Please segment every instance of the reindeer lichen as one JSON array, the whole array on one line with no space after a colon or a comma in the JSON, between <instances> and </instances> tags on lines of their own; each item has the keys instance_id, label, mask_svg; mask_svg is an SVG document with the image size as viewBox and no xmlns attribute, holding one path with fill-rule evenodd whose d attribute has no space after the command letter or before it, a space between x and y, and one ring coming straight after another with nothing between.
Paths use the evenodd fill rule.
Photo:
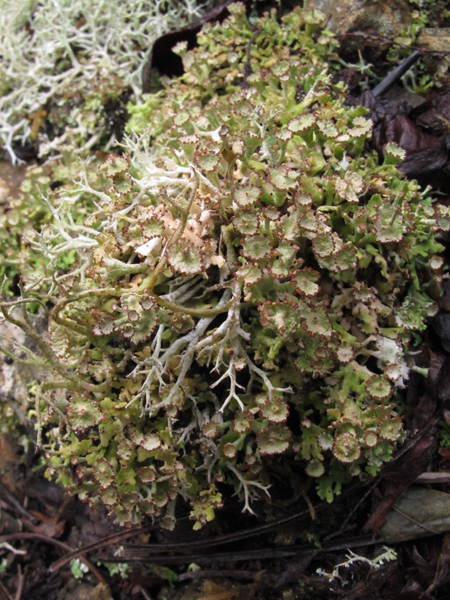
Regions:
<instances>
[{"instance_id":1,"label":"reindeer lichen","mask_svg":"<svg viewBox=\"0 0 450 600\"><path fill-rule=\"evenodd\" d=\"M48 342L38 338L28 318L27 303L39 299L41 283L29 276L21 300L2 303L2 315L34 338L50 374L36 393L41 423L48 423L44 444L50 473L92 504L103 503L117 523L139 523L146 515L164 518L164 526L173 527L176 501L180 496L191 505L196 529L212 519L223 504L223 491L231 486L251 512L251 501L268 495L274 469L284 462L314 478L320 495L330 501L348 478L363 472L375 475L405 435L395 402L408 377L410 332L422 330L435 305L426 292L425 278L439 278L441 245L434 238L438 228L449 227L449 215L395 169L401 155L391 144L383 164L365 145L372 129L364 108L346 106L343 87L334 84L325 60L336 45L330 33L321 30L322 14L296 9L278 23L273 12L250 24L242 4L235 3L225 23L204 26L197 48L188 52L180 45L186 73L133 109L123 155L109 155L98 170L108 180L93 187L85 175L74 190L93 199L94 208L78 226L68 219L71 207L62 197L54 224L32 241L47 265L45 300L52 299ZM71 249L74 261L66 270L58 266L58 257Z\"/></svg>"},{"instance_id":2,"label":"reindeer lichen","mask_svg":"<svg viewBox=\"0 0 450 600\"><path fill-rule=\"evenodd\" d=\"M86 0L45 0L38 2L26 0L0 0L1 51L2 63L0 67L0 139L3 147L13 161L19 160L18 151L21 146L36 146L41 156L60 153L63 148L85 153L95 145L113 143L115 122L122 117L115 109L125 98L141 96L141 76L146 54L158 37L172 29L183 26L201 15L201 6L194 0L171 1L151 0L131 0L114 4L106 0L98 0L94 5Z\"/></svg>"}]
</instances>

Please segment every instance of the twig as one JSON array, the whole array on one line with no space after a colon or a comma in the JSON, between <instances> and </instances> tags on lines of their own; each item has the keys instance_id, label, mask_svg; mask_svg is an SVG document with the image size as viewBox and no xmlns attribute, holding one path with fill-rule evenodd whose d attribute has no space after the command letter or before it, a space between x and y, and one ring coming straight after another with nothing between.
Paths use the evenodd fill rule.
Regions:
<instances>
[{"instance_id":1,"label":"twig","mask_svg":"<svg viewBox=\"0 0 450 600\"><path fill-rule=\"evenodd\" d=\"M406 454L434 427L438 424L441 418L441 412L438 408L433 414L428 421L414 436L404 443L402 447L395 453L391 461L385 465L378 475L378 481L386 477L390 477L391 474L394 473L398 463L402 458Z\"/></svg>"},{"instance_id":2,"label":"twig","mask_svg":"<svg viewBox=\"0 0 450 600\"><path fill-rule=\"evenodd\" d=\"M383 80L378 83L372 91L372 94L375 98L384 94L400 79L419 58L421 53L419 50L415 50L412 54L403 61L386 76Z\"/></svg>"},{"instance_id":3,"label":"twig","mask_svg":"<svg viewBox=\"0 0 450 600\"><path fill-rule=\"evenodd\" d=\"M241 570L234 570L212 569L210 570L204 570L190 571L179 575L178 580L180 582L193 579L216 578L220 578L260 580L261 578L261 571Z\"/></svg>"},{"instance_id":4,"label":"twig","mask_svg":"<svg viewBox=\"0 0 450 600\"><path fill-rule=\"evenodd\" d=\"M444 471L442 472L427 472L423 473L417 477L414 483L431 484L441 484L450 482L450 471Z\"/></svg>"},{"instance_id":5,"label":"twig","mask_svg":"<svg viewBox=\"0 0 450 600\"><path fill-rule=\"evenodd\" d=\"M124 531L113 534L91 544L85 546L76 550L71 550L69 554L59 559L50 565L49 570L51 573L57 571L68 562L85 554L111 545L138 534L149 531L158 527L157 522L155 524L128 529Z\"/></svg>"},{"instance_id":6,"label":"twig","mask_svg":"<svg viewBox=\"0 0 450 600\"><path fill-rule=\"evenodd\" d=\"M17 567L17 578L18 580L16 592L14 599L15 600L21 600L24 584L25 579L22 573L20 564L18 564Z\"/></svg>"},{"instance_id":7,"label":"twig","mask_svg":"<svg viewBox=\"0 0 450 600\"><path fill-rule=\"evenodd\" d=\"M197 563L234 562L257 560L270 560L296 557L312 551L317 552L329 552L345 550L352 548L366 547L382 543L382 540L370 534L368 535L359 535L352 538L347 538L334 542L324 543L320 549L311 544L290 545L278 548L262 548L238 552L235 550L225 552L196 554L187 554L175 556L162 554L151 556L132 556L126 555L122 557L114 557L108 558L108 562L121 563L121 562L134 563L146 563L148 562L167 565L172 564L188 564L193 562Z\"/></svg>"},{"instance_id":8,"label":"twig","mask_svg":"<svg viewBox=\"0 0 450 600\"><path fill-rule=\"evenodd\" d=\"M44 535L26 532L19 532L17 533L7 534L0 536L0 543L18 539L39 541L57 546L59 548L69 552L74 551L71 547L64 543ZM107 581L95 566L87 559L81 556L80 559L89 569L98 580L100 582L107 585Z\"/></svg>"},{"instance_id":9,"label":"twig","mask_svg":"<svg viewBox=\"0 0 450 600\"><path fill-rule=\"evenodd\" d=\"M144 550L148 555L157 554L169 551L177 551L190 550L194 548L203 548L220 545L230 542L253 537L273 530L282 526L290 524L301 518L310 514L308 509L287 517L267 524L237 532L217 537L212 540L201 540L181 543L169 544L136 544L125 546L126 549L132 549L133 551ZM158 524L156 523L151 525L135 528L106 537L99 541L76 550L52 563L49 569L50 572L54 572L63 566L68 562L85 554L114 544L134 535L157 528ZM321 502L318 506L315 507L316 512L329 505L325 502ZM178 522L188 520L188 515L177 519ZM342 497L347 494L341 494Z\"/></svg>"},{"instance_id":10,"label":"twig","mask_svg":"<svg viewBox=\"0 0 450 600\"><path fill-rule=\"evenodd\" d=\"M134 552L143 551L150 556L156 554L160 554L164 552L182 551L188 551L194 548L207 548L254 537L280 528L289 525L302 518L310 515L310 511L308 507L307 509L285 518L276 520L269 523L218 537L210 540L203 540L179 543L177 544L149 544L145 545L141 544L128 545L124 545L124 550ZM359 483L355 486L353 486L341 494L340 501L355 493L355 488L359 488ZM325 500L314 507L316 513L325 508L330 506ZM277 551L281 551L286 550L281 548Z\"/></svg>"},{"instance_id":11,"label":"twig","mask_svg":"<svg viewBox=\"0 0 450 600\"><path fill-rule=\"evenodd\" d=\"M199 564L219 562L223 563L228 562L241 562L253 560L283 559L290 558L298 554L298 547L290 547L286 548L280 547L279 549L273 548L264 548L239 552L231 551L213 553L181 554L177 555L167 554L157 554L150 556L130 556L127 554L122 557L111 557L107 559L108 562L121 563L147 563L169 565L197 563Z\"/></svg>"},{"instance_id":12,"label":"twig","mask_svg":"<svg viewBox=\"0 0 450 600\"><path fill-rule=\"evenodd\" d=\"M324 538L324 541L328 541L338 536L343 533L347 524L368 496L378 484L378 480L376 478L375 481L372 483L347 516L339 529L335 532L331 534Z\"/></svg>"},{"instance_id":13,"label":"twig","mask_svg":"<svg viewBox=\"0 0 450 600\"><path fill-rule=\"evenodd\" d=\"M152 600L151 596L147 593L147 592L142 586L139 585L138 584L137 589L141 594L143 596L144 600Z\"/></svg>"},{"instance_id":14,"label":"twig","mask_svg":"<svg viewBox=\"0 0 450 600\"><path fill-rule=\"evenodd\" d=\"M409 521L413 523L419 527L433 534L434 535L439 535L440 532L436 531L415 519L396 506L393 506L393 510L402 516Z\"/></svg>"},{"instance_id":15,"label":"twig","mask_svg":"<svg viewBox=\"0 0 450 600\"><path fill-rule=\"evenodd\" d=\"M22 516L29 520L31 523L36 524L40 522L40 520L26 510L18 501L15 497L4 485L0 479L0 498L6 503L10 506Z\"/></svg>"},{"instance_id":16,"label":"twig","mask_svg":"<svg viewBox=\"0 0 450 600\"><path fill-rule=\"evenodd\" d=\"M13 600L5 586L2 583L0 579L0 600Z\"/></svg>"}]
</instances>

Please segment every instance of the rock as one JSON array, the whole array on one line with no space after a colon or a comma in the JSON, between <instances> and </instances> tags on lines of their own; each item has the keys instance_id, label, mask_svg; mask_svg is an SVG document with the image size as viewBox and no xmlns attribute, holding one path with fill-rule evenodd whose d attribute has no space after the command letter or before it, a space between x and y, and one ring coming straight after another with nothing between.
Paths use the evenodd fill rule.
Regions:
<instances>
[{"instance_id":1,"label":"rock","mask_svg":"<svg viewBox=\"0 0 450 600\"><path fill-rule=\"evenodd\" d=\"M423 54L423 60L424 64L428 71L434 74L434 83L440 87L450 86L450 28L425 28L420 34L417 41L419 46L433 51L439 52L441 54ZM449 54L442 54L447 51Z\"/></svg>"},{"instance_id":2,"label":"rock","mask_svg":"<svg viewBox=\"0 0 450 600\"><path fill-rule=\"evenodd\" d=\"M42 380L42 373L39 368L13 361L0 352L0 402L5 402L14 409L20 423L25 423L30 401L29 390L29 384L33 382ZM35 345L31 340L27 340L23 331L18 327L8 322L0 323L0 345L14 351L10 342L19 344L32 350L37 351ZM47 319L45 313L34 319L34 325L39 333L44 337L46 336L46 325ZM18 349L17 354L22 358L26 358L26 354Z\"/></svg>"},{"instance_id":3,"label":"rock","mask_svg":"<svg viewBox=\"0 0 450 600\"><path fill-rule=\"evenodd\" d=\"M416 123L426 131L434 135L448 135L450 128L450 94L448 91L438 94L440 95L433 95L429 107L427 111L423 113L417 118Z\"/></svg>"},{"instance_id":4,"label":"rock","mask_svg":"<svg viewBox=\"0 0 450 600\"><path fill-rule=\"evenodd\" d=\"M377 42L376 37L394 39L409 27L412 22L411 6L408 0L380 0L375 2L371 0L331 0L310 0L309 5L323 12L327 18L327 27L333 32L339 35L360 31L366 34L360 38L355 36L348 45L353 48L366 46L370 37L369 45L387 48L386 40L381 39Z\"/></svg>"},{"instance_id":5,"label":"rock","mask_svg":"<svg viewBox=\"0 0 450 600\"><path fill-rule=\"evenodd\" d=\"M113 600L110 588L106 584L100 583L94 587L89 584L75 582L75 589L67 590L65 594L63 589L59 595L58 600Z\"/></svg>"}]
</instances>

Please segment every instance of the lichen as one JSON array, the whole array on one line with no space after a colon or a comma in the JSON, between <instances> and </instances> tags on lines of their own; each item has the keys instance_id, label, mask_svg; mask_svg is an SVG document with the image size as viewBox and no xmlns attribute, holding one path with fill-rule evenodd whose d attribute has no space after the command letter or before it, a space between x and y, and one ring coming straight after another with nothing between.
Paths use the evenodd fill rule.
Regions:
<instances>
[{"instance_id":1,"label":"lichen","mask_svg":"<svg viewBox=\"0 0 450 600\"><path fill-rule=\"evenodd\" d=\"M372 129L364 108L346 106L343 87L334 84L326 62L336 44L329 33L320 30L323 14L296 9L278 23L273 12L250 24L242 4L235 3L225 23L204 27L197 49L182 53L186 74L133 109L123 155L109 155L99 169L108 179L93 186L85 176L76 189L92 198L94 207L78 227L66 217L71 207L62 195L55 223L35 238L34 248L45 261L47 276L38 281L29 276L21 300L2 303L3 318L21 326L34 340L50 372L36 394L41 421L49 423L47 437L42 442L48 458L48 471L91 504L103 503L116 523L134 524L148 516L163 517L165 526L173 528L176 502L181 495L191 506L196 529L212 519L223 504L223 491L230 485L250 512L253 499L267 497L274 472L281 460L315 478L319 495L331 501L347 479L364 471L374 476L405 435L395 402L408 380L410 333L422 330L435 307L426 292L425 276L439 278L437 255L443 250L434 233L450 224L448 209L437 205L395 169L399 154L392 146L383 165L365 145ZM40 339L28 321L27 303L41 299L44 284L46 301L51 298L49 341ZM72 264L63 270L57 260L70 248L74 252Z\"/></svg>"},{"instance_id":2,"label":"lichen","mask_svg":"<svg viewBox=\"0 0 450 600\"><path fill-rule=\"evenodd\" d=\"M79 153L85 153L97 145L103 146L114 141L116 122L122 118L125 111L119 108L130 96L137 100L141 95L141 77L146 55L156 39L171 29L181 27L200 16L201 8L195 0L171 1L130 0L114 4L106 0L96 0L95 4L85 0L68 1L0 0L0 19L2 63L0 67L0 139L3 147L14 162L20 159L19 147L24 146L36 146L41 156L60 153L63 148L73 148Z\"/></svg>"}]
</instances>

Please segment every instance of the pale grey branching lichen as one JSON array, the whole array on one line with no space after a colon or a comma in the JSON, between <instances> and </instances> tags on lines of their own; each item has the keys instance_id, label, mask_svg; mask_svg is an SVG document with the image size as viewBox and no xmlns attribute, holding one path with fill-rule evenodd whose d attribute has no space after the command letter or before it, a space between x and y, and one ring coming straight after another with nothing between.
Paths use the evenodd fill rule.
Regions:
<instances>
[{"instance_id":1,"label":"pale grey branching lichen","mask_svg":"<svg viewBox=\"0 0 450 600\"><path fill-rule=\"evenodd\" d=\"M135 100L141 96L141 73L148 51L157 38L172 29L183 26L201 15L201 4L196 0L130 0L123 2L76 0L0 0L0 140L12 161L17 161L15 147L32 143L39 145L40 155L59 154L65 146L76 147L78 152L85 152L101 141L108 129L108 117L104 110L107 103L118 99L124 90L130 90Z\"/></svg>"}]
</instances>

